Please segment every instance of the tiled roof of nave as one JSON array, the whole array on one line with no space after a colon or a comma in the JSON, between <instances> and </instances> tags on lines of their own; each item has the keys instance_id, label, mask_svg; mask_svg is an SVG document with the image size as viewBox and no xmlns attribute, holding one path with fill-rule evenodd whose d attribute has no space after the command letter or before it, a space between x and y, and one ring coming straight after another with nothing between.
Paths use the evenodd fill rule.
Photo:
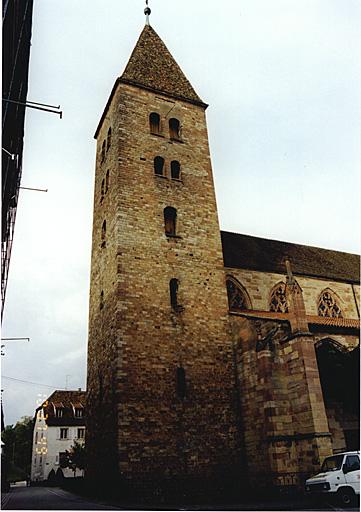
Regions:
<instances>
[{"instance_id":1,"label":"tiled roof of nave","mask_svg":"<svg viewBox=\"0 0 361 512\"><path fill-rule=\"evenodd\" d=\"M262 238L230 232L221 231L224 262L225 267L260 271L274 273L286 274L285 259L287 255L290 259L293 273L298 275L356 283L360 283L360 259L359 255L315 247Z\"/></svg>"}]
</instances>

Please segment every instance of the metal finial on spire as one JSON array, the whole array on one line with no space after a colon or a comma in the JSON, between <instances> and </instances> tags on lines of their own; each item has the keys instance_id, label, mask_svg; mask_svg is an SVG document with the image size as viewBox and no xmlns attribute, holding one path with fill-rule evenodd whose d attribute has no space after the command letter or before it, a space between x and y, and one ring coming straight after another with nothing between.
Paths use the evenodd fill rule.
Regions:
<instances>
[{"instance_id":1,"label":"metal finial on spire","mask_svg":"<svg viewBox=\"0 0 361 512\"><path fill-rule=\"evenodd\" d=\"M148 5L148 1L150 0L146 0L146 8L144 9L144 13L146 16L146 25L149 25L149 15L151 14L151 10Z\"/></svg>"}]
</instances>

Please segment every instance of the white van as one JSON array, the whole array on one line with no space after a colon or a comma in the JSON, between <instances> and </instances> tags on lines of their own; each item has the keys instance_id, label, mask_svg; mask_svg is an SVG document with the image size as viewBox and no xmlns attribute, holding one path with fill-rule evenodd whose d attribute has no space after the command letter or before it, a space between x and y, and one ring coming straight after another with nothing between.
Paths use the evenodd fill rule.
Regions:
<instances>
[{"instance_id":1,"label":"white van","mask_svg":"<svg viewBox=\"0 0 361 512\"><path fill-rule=\"evenodd\" d=\"M305 486L306 494L324 494L331 493L338 498L343 505L348 505L352 502L356 495L360 494L360 451L351 451L334 455L326 458L323 463L321 468L321 472L307 480Z\"/></svg>"}]
</instances>

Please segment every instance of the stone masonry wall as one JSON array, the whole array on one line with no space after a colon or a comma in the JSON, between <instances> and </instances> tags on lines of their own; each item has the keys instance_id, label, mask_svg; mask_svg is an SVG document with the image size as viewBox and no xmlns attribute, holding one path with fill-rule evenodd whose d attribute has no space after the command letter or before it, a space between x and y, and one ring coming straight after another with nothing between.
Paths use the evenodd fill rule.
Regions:
<instances>
[{"instance_id":1,"label":"stone masonry wall","mask_svg":"<svg viewBox=\"0 0 361 512\"><path fill-rule=\"evenodd\" d=\"M247 462L251 483L257 485L261 482L265 485L293 485L300 486L307 476L317 471L320 463L325 456L332 454L331 438L319 378L313 336L300 336L284 340L291 335L288 322L278 322L242 318L232 314L231 319L237 356L237 369L239 380L242 418ZM257 350L257 342L278 325L280 329L271 344Z\"/></svg>"},{"instance_id":2,"label":"stone masonry wall","mask_svg":"<svg viewBox=\"0 0 361 512\"><path fill-rule=\"evenodd\" d=\"M89 414L92 418L88 428L91 472L103 466L100 444L104 441L104 432L110 432L108 444L117 460L117 469L124 478L132 480L191 476L199 478L227 476L238 471L241 457L237 413L237 392L234 378L232 345L228 327L228 309L221 247L204 111L202 107L170 99L129 85L119 84L98 136L98 154L96 170L88 364ZM165 235L163 210L167 205L177 209L177 236L169 237ZM170 140L168 132L168 117L178 118L182 124L181 141ZM161 114L162 130L160 135L152 135L149 130L149 115L152 111ZM169 282L173 277L179 280L178 301L180 307L176 310L170 305ZM112 144L102 165L99 153L110 125L112 129ZM153 160L158 155L165 159L165 177L154 176ZM181 180L170 180L170 160L178 160L181 165ZM184 368L186 385L183 397L177 391L177 368ZM105 198L100 200L101 180L110 168L110 188ZM106 219L106 247L101 248L101 226ZM101 310L98 303L102 289L104 293L104 305ZM96 406L102 401L101 413Z\"/></svg>"}]
</instances>

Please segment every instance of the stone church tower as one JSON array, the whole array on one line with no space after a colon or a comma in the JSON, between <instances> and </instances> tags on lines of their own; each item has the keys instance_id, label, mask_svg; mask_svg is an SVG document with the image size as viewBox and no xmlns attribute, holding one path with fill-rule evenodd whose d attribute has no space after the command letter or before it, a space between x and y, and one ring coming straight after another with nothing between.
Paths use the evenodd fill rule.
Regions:
<instances>
[{"instance_id":1,"label":"stone church tower","mask_svg":"<svg viewBox=\"0 0 361 512\"><path fill-rule=\"evenodd\" d=\"M240 451L237 411L237 395L222 252L205 117L206 104L201 100L153 28L146 24L121 77L116 81L95 135L97 141L90 302L88 365L88 417L87 438L89 478L118 479L132 483L183 480L213 482L221 477L225 480L239 471Z\"/></svg>"}]
</instances>

